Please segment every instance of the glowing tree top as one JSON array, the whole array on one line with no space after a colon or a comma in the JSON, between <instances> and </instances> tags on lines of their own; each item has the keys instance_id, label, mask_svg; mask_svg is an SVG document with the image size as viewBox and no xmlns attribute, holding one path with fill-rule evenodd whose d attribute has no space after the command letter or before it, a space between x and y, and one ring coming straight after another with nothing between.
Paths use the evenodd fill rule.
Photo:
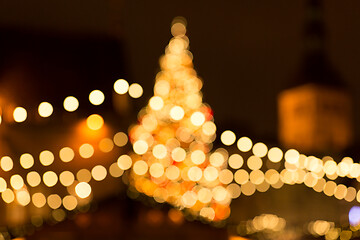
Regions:
<instances>
[{"instance_id":1,"label":"glowing tree top","mask_svg":"<svg viewBox=\"0 0 360 240\"><path fill-rule=\"evenodd\" d=\"M155 198L159 202L167 202L182 209L186 208L192 213L208 220L222 220L228 217L230 212L229 205L232 198L219 177L226 166L227 152L219 149L211 153L212 143L216 136L216 126L213 121L212 109L202 102L202 83L193 67L192 55L189 49L189 39L185 36L186 28L184 19L175 19L172 26L171 31L173 36L165 50L165 54L160 59L161 71L157 74L154 89L154 95L149 101L147 106L141 110L138 117L139 123L131 128L129 133L135 154L132 156L133 166L131 173L131 182L137 190Z\"/></svg>"}]
</instances>

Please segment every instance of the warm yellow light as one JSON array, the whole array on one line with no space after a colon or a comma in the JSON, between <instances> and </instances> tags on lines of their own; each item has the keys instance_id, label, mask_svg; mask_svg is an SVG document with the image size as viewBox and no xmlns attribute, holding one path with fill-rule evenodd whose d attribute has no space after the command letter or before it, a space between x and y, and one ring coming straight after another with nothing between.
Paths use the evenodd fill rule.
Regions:
<instances>
[{"instance_id":1,"label":"warm yellow light","mask_svg":"<svg viewBox=\"0 0 360 240\"><path fill-rule=\"evenodd\" d=\"M55 194L52 194L48 196L47 201L50 208L55 209L59 208L61 206L62 202L62 201L59 195Z\"/></svg>"},{"instance_id":2,"label":"warm yellow light","mask_svg":"<svg viewBox=\"0 0 360 240\"><path fill-rule=\"evenodd\" d=\"M136 141L133 145L133 149L135 153L141 155L147 152L148 148L148 145L146 141L142 140L140 140Z\"/></svg>"},{"instance_id":3,"label":"warm yellow light","mask_svg":"<svg viewBox=\"0 0 360 240\"><path fill-rule=\"evenodd\" d=\"M118 167L123 170L125 170L129 169L132 165L132 160L130 156L126 155L122 155L118 158L117 163Z\"/></svg>"},{"instance_id":4,"label":"warm yellow light","mask_svg":"<svg viewBox=\"0 0 360 240\"><path fill-rule=\"evenodd\" d=\"M167 149L165 145L161 144L158 144L153 147L152 152L154 156L155 157L159 159L162 159L166 157L167 155Z\"/></svg>"},{"instance_id":5,"label":"warm yellow light","mask_svg":"<svg viewBox=\"0 0 360 240\"><path fill-rule=\"evenodd\" d=\"M356 178L360 176L360 164L356 163L355 163L351 165L351 168L349 173L352 178Z\"/></svg>"},{"instance_id":6,"label":"warm yellow light","mask_svg":"<svg viewBox=\"0 0 360 240\"><path fill-rule=\"evenodd\" d=\"M352 202L356 197L356 193L357 193L355 188L354 187L350 187L347 189L347 193L344 199L349 202Z\"/></svg>"},{"instance_id":7,"label":"warm yellow light","mask_svg":"<svg viewBox=\"0 0 360 240\"><path fill-rule=\"evenodd\" d=\"M116 178L122 176L122 175L124 172L124 170L120 169L117 163L118 162L111 164L109 168L109 172L111 176Z\"/></svg>"},{"instance_id":8,"label":"warm yellow light","mask_svg":"<svg viewBox=\"0 0 360 240\"><path fill-rule=\"evenodd\" d=\"M24 122L26 120L27 116L27 111L22 107L16 107L13 113L13 117L15 121L21 123L19 122Z\"/></svg>"},{"instance_id":9,"label":"warm yellow light","mask_svg":"<svg viewBox=\"0 0 360 240\"><path fill-rule=\"evenodd\" d=\"M213 197L217 202L221 202L225 200L228 196L228 193L225 188L221 186L219 186L215 187L212 191Z\"/></svg>"},{"instance_id":10,"label":"warm yellow light","mask_svg":"<svg viewBox=\"0 0 360 240\"><path fill-rule=\"evenodd\" d=\"M215 212L213 208L209 207L205 207L201 209L200 212L200 216L207 219L207 220L212 221L215 217Z\"/></svg>"},{"instance_id":11,"label":"warm yellow light","mask_svg":"<svg viewBox=\"0 0 360 240\"><path fill-rule=\"evenodd\" d=\"M27 169L31 168L34 164L34 159L32 155L28 153L27 153L20 155L20 162L21 166L25 169Z\"/></svg>"},{"instance_id":12,"label":"warm yellow light","mask_svg":"<svg viewBox=\"0 0 360 240\"><path fill-rule=\"evenodd\" d=\"M199 167L195 166L191 167L188 171L188 177L190 180L196 182L194 181L199 181L202 177L202 171Z\"/></svg>"},{"instance_id":13,"label":"warm yellow light","mask_svg":"<svg viewBox=\"0 0 360 240\"><path fill-rule=\"evenodd\" d=\"M94 149L92 145L87 143L83 144L82 144L79 149L79 153L82 158L88 158L92 157L94 153Z\"/></svg>"},{"instance_id":14,"label":"warm yellow light","mask_svg":"<svg viewBox=\"0 0 360 240\"><path fill-rule=\"evenodd\" d=\"M142 86L136 83L134 83L129 86L129 95L133 98L138 98L142 96L143 92L143 88L141 87Z\"/></svg>"},{"instance_id":15,"label":"warm yellow light","mask_svg":"<svg viewBox=\"0 0 360 240\"><path fill-rule=\"evenodd\" d=\"M219 181L224 184L230 184L233 180L233 174L230 170L226 169L224 169L220 171L219 176Z\"/></svg>"},{"instance_id":16,"label":"warm yellow light","mask_svg":"<svg viewBox=\"0 0 360 240\"><path fill-rule=\"evenodd\" d=\"M50 103L46 102L42 102L42 104L41 102L38 108L38 112L40 116L46 118L44 117L48 117L52 115L53 111L53 107Z\"/></svg>"},{"instance_id":17,"label":"warm yellow light","mask_svg":"<svg viewBox=\"0 0 360 240\"><path fill-rule=\"evenodd\" d=\"M133 167L133 171L138 175L144 175L147 171L148 170L148 166L146 162L142 160L138 160L140 161L135 162Z\"/></svg>"},{"instance_id":18,"label":"warm yellow light","mask_svg":"<svg viewBox=\"0 0 360 240\"><path fill-rule=\"evenodd\" d=\"M239 169L241 170L237 170L234 175L234 180L239 184L245 184L249 179L249 175L247 171L243 169Z\"/></svg>"},{"instance_id":19,"label":"warm yellow light","mask_svg":"<svg viewBox=\"0 0 360 240\"><path fill-rule=\"evenodd\" d=\"M205 180L208 180L206 181L211 182L217 179L219 174L218 170L214 167L213 166L209 166L205 168L204 172L204 176Z\"/></svg>"},{"instance_id":20,"label":"warm yellow light","mask_svg":"<svg viewBox=\"0 0 360 240\"><path fill-rule=\"evenodd\" d=\"M84 182L81 182L76 185L75 190L76 194L81 198L88 198L86 197L90 196L92 189L91 191L91 187L88 183Z\"/></svg>"},{"instance_id":21,"label":"warm yellow light","mask_svg":"<svg viewBox=\"0 0 360 240\"><path fill-rule=\"evenodd\" d=\"M203 133L208 136L214 135L216 132L216 126L212 121L208 121L203 124L202 129Z\"/></svg>"},{"instance_id":22,"label":"warm yellow light","mask_svg":"<svg viewBox=\"0 0 360 240\"><path fill-rule=\"evenodd\" d=\"M23 179L20 175L16 174L14 175L12 175L10 179L10 183L12 187L16 190L17 190L21 189L24 185L24 183Z\"/></svg>"},{"instance_id":23,"label":"warm yellow light","mask_svg":"<svg viewBox=\"0 0 360 240\"><path fill-rule=\"evenodd\" d=\"M262 183L265 179L264 173L260 170L255 170L250 173L250 180L253 184L258 185Z\"/></svg>"},{"instance_id":24,"label":"warm yellow light","mask_svg":"<svg viewBox=\"0 0 360 240\"><path fill-rule=\"evenodd\" d=\"M349 173L351 169L351 165L353 165L346 162L342 161L338 164L337 174L342 177L344 177L349 174Z\"/></svg>"},{"instance_id":25,"label":"warm yellow light","mask_svg":"<svg viewBox=\"0 0 360 240\"><path fill-rule=\"evenodd\" d=\"M291 149L286 152L284 157L286 161L292 164L294 164L298 162L300 157L300 155L298 151L294 149Z\"/></svg>"},{"instance_id":26,"label":"warm yellow light","mask_svg":"<svg viewBox=\"0 0 360 240\"><path fill-rule=\"evenodd\" d=\"M271 148L268 152L268 157L270 161L275 163L280 162L283 156L283 154L282 150L276 147Z\"/></svg>"},{"instance_id":27,"label":"warm yellow light","mask_svg":"<svg viewBox=\"0 0 360 240\"><path fill-rule=\"evenodd\" d=\"M177 162L181 162L185 159L186 155L186 151L182 148L180 147L178 147L174 149L173 150L171 155L173 160Z\"/></svg>"},{"instance_id":28,"label":"warm yellow light","mask_svg":"<svg viewBox=\"0 0 360 240\"><path fill-rule=\"evenodd\" d=\"M308 172L308 174L307 172L304 180L304 184L309 187L314 187L316 184L318 180L316 175L313 173L312 172Z\"/></svg>"},{"instance_id":29,"label":"warm yellow light","mask_svg":"<svg viewBox=\"0 0 360 240\"><path fill-rule=\"evenodd\" d=\"M206 157L205 153L201 150L196 150L191 153L191 160L194 164L199 165L203 163L206 159Z\"/></svg>"},{"instance_id":30,"label":"warm yellow light","mask_svg":"<svg viewBox=\"0 0 360 240\"><path fill-rule=\"evenodd\" d=\"M104 102L105 98L105 96L102 91L98 90L93 90L89 95L89 100L91 104L96 105L100 105Z\"/></svg>"},{"instance_id":31,"label":"warm yellow light","mask_svg":"<svg viewBox=\"0 0 360 240\"><path fill-rule=\"evenodd\" d=\"M60 183L64 186L67 187L73 184L73 183L75 179L75 178L72 172L68 171L63 171L59 176Z\"/></svg>"},{"instance_id":32,"label":"warm yellow light","mask_svg":"<svg viewBox=\"0 0 360 240\"><path fill-rule=\"evenodd\" d=\"M327 161L326 161L323 168L325 173L328 175L332 175L336 173L337 169L337 165L335 161L331 160Z\"/></svg>"},{"instance_id":33,"label":"warm yellow light","mask_svg":"<svg viewBox=\"0 0 360 240\"><path fill-rule=\"evenodd\" d=\"M76 98L72 96L69 96L65 98L63 104L65 110L69 112L73 112L77 110L79 106L79 102Z\"/></svg>"},{"instance_id":34,"label":"warm yellow light","mask_svg":"<svg viewBox=\"0 0 360 240\"><path fill-rule=\"evenodd\" d=\"M274 169L270 169L266 171L265 175L265 179L267 183L272 184L276 184L279 180L280 176L278 172Z\"/></svg>"},{"instance_id":35,"label":"warm yellow light","mask_svg":"<svg viewBox=\"0 0 360 240\"><path fill-rule=\"evenodd\" d=\"M317 192L322 192L326 183L326 180L324 178L320 178L315 185L314 187L313 185L313 189ZM304 174L305 176L307 175L305 174Z\"/></svg>"},{"instance_id":36,"label":"warm yellow light","mask_svg":"<svg viewBox=\"0 0 360 240\"><path fill-rule=\"evenodd\" d=\"M205 203L209 203L211 201L212 197L212 192L207 188L201 188L198 193L198 198L200 202Z\"/></svg>"},{"instance_id":37,"label":"warm yellow light","mask_svg":"<svg viewBox=\"0 0 360 240\"><path fill-rule=\"evenodd\" d=\"M77 206L78 202L76 198L77 197L75 197L71 195L68 195L64 197L62 201L63 205L66 210L70 211L74 210Z\"/></svg>"},{"instance_id":38,"label":"warm yellow light","mask_svg":"<svg viewBox=\"0 0 360 240\"><path fill-rule=\"evenodd\" d=\"M43 208L41 207L45 206L46 202L46 198L43 193L39 192L32 194L32 202L34 206L38 208Z\"/></svg>"},{"instance_id":39,"label":"warm yellow light","mask_svg":"<svg viewBox=\"0 0 360 240\"><path fill-rule=\"evenodd\" d=\"M77 172L76 177L79 182L88 182L90 181L92 176L91 177L91 172L87 169L81 169Z\"/></svg>"},{"instance_id":40,"label":"warm yellow light","mask_svg":"<svg viewBox=\"0 0 360 240\"><path fill-rule=\"evenodd\" d=\"M153 96L155 97L150 98L149 102L149 106L154 110L156 111L162 109L164 105L164 102L162 98L158 96Z\"/></svg>"},{"instance_id":41,"label":"warm yellow light","mask_svg":"<svg viewBox=\"0 0 360 240\"><path fill-rule=\"evenodd\" d=\"M161 177L164 173L164 168L162 164L158 163L155 163L150 166L150 170L149 171L151 175L152 176L156 178L157 178Z\"/></svg>"},{"instance_id":42,"label":"warm yellow light","mask_svg":"<svg viewBox=\"0 0 360 240\"><path fill-rule=\"evenodd\" d=\"M336 188L334 194L335 197L340 200L344 198L345 198L345 197L347 193L347 187L345 185L341 184L339 184Z\"/></svg>"},{"instance_id":43,"label":"warm yellow light","mask_svg":"<svg viewBox=\"0 0 360 240\"><path fill-rule=\"evenodd\" d=\"M16 194L17 201L21 206L25 206L29 204L31 200L30 195L28 192L29 191L23 190L19 190L21 191L17 191Z\"/></svg>"},{"instance_id":44,"label":"warm yellow light","mask_svg":"<svg viewBox=\"0 0 360 240\"><path fill-rule=\"evenodd\" d=\"M223 132L220 137L222 143L225 145L229 146L233 144L236 140L236 136L232 131L228 130L227 130Z\"/></svg>"},{"instance_id":45,"label":"warm yellow light","mask_svg":"<svg viewBox=\"0 0 360 240\"><path fill-rule=\"evenodd\" d=\"M63 148L59 151L59 155L60 159L64 162L69 162L73 160L75 155L74 150L69 147L65 147Z\"/></svg>"},{"instance_id":46,"label":"warm yellow light","mask_svg":"<svg viewBox=\"0 0 360 240\"><path fill-rule=\"evenodd\" d=\"M94 167L91 172L93 179L97 181L101 181L105 179L107 175L107 171L105 167L101 165L98 165Z\"/></svg>"},{"instance_id":47,"label":"warm yellow light","mask_svg":"<svg viewBox=\"0 0 360 240\"><path fill-rule=\"evenodd\" d=\"M198 111L192 114L190 119L192 124L196 126L201 126L205 121L205 116L202 112L198 112Z\"/></svg>"},{"instance_id":48,"label":"warm yellow light","mask_svg":"<svg viewBox=\"0 0 360 240\"><path fill-rule=\"evenodd\" d=\"M14 201L15 200L15 196L14 192L10 189L6 189L1 195L4 202L9 204L10 203Z\"/></svg>"},{"instance_id":49,"label":"warm yellow light","mask_svg":"<svg viewBox=\"0 0 360 240\"><path fill-rule=\"evenodd\" d=\"M247 196L250 196L255 193L256 188L254 184L250 182L246 182L248 183L243 184L241 188L242 193Z\"/></svg>"},{"instance_id":50,"label":"warm yellow light","mask_svg":"<svg viewBox=\"0 0 360 240\"><path fill-rule=\"evenodd\" d=\"M1 177L0 178L0 192L4 192L6 190L7 186L7 184L5 180Z\"/></svg>"},{"instance_id":51,"label":"warm yellow light","mask_svg":"<svg viewBox=\"0 0 360 240\"><path fill-rule=\"evenodd\" d=\"M173 120L177 121L181 120L184 116L185 113L182 107L179 106L175 106L171 108L170 112L170 116Z\"/></svg>"},{"instance_id":52,"label":"warm yellow light","mask_svg":"<svg viewBox=\"0 0 360 240\"><path fill-rule=\"evenodd\" d=\"M109 138L106 138L102 139L99 143L99 147L100 151L105 152L103 153L107 153L113 150L114 146L114 145L113 141Z\"/></svg>"},{"instance_id":53,"label":"warm yellow light","mask_svg":"<svg viewBox=\"0 0 360 240\"><path fill-rule=\"evenodd\" d=\"M336 187L337 187L336 183L332 181L328 181L328 183L327 181L324 187L324 190L323 190L325 194L325 195L330 196L334 195Z\"/></svg>"},{"instance_id":54,"label":"warm yellow light","mask_svg":"<svg viewBox=\"0 0 360 240\"><path fill-rule=\"evenodd\" d=\"M252 147L252 142L250 138L246 137L242 137L238 140L237 145L238 149L243 152L249 152Z\"/></svg>"},{"instance_id":55,"label":"warm yellow light","mask_svg":"<svg viewBox=\"0 0 360 240\"><path fill-rule=\"evenodd\" d=\"M244 162L243 157L242 159L241 155L237 154L233 154L229 157L228 162L230 167L234 169L237 169L241 168Z\"/></svg>"},{"instance_id":56,"label":"warm yellow light","mask_svg":"<svg viewBox=\"0 0 360 240\"><path fill-rule=\"evenodd\" d=\"M87 121L87 126L92 130L98 130L103 127L104 122L103 118L99 115L97 114L93 114L88 117L86 123Z\"/></svg>"},{"instance_id":57,"label":"warm yellow light","mask_svg":"<svg viewBox=\"0 0 360 240\"><path fill-rule=\"evenodd\" d=\"M233 183L229 185L228 185L226 189L229 193L231 197L231 198L235 199L239 197L241 193L241 189L240 186L234 183Z\"/></svg>"},{"instance_id":58,"label":"warm yellow light","mask_svg":"<svg viewBox=\"0 0 360 240\"><path fill-rule=\"evenodd\" d=\"M145 115L142 119L142 124L145 130L150 132L156 129L158 125L158 122L156 118L153 114L147 114L149 115Z\"/></svg>"},{"instance_id":59,"label":"warm yellow light","mask_svg":"<svg viewBox=\"0 0 360 240\"><path fill-rule=\"evenodd\" d=\"M43 174L43 181L46 186L51 187L55 186L58 180L58 177L55 172L51 171L48 171Z\"/></svg>"},{"instance_id":60,"label":"warm yellow light","mask_svg":"<svg viewBox=\"0 0 360 240\"><path fill-rule=\"evenodd\" d=\"M54 155L51 151L45 150L41 152L39 156L40 163L44 166L48 166L52 164L54 161Z\"/></svg>"},{"instance_id":61,"label":"warm yellow light","mask_svg":"<svg viewBox=\"0 0 360 240\"><path fill-rule=\"evenodd\" d=\"M122 95L123 94L124 94L128 91L129 87L129 85L127 81L123 79L118 79L114 84L114 86L113 87L115 92Z\"/></svg>"},{"instance_id":62,"label":"warm yellow light","mask_svg":"<svg viewBox=\"0 0 360 240\"><path fill-rule=\"evenodd\" d=\"M128 141L128 138L126 134L122 132L119 132L115 134L113 140L115 144L116 145L120 147L122 147L126 145Z\"/></svg>"},{"instance_id":63,"label":"warm yellow light","mask_svg":"<svg viewBox=\"0 0 360 240\"><path fill-rule=\"evenodd\" d=\"M210 155L210 159L209 160L211 165L217 167L221 167L225 162L225 158L223 154L219 152L215 152Z\"/></svg>"},{"instance_id":64,"label":"warm yellow light","mask_svg":"<svg viewBox=\"0 0 360 240\"><path fill-rule=\"evenodd\" d=\"M180 169L176 166L172 165L168 167L165 172L166 177L170 180L174 180L173 181L179 178L180 176Z\"/></svg>"},{"instance_id":65,"label":"warm yellow light","mask_svg":"<svg viewBox=\"0 0 360 240\"><path fill-rule=\"evenodd\" d=\"M268 150L267 146L263 143L259 142L259 143L254 144L253 149L253 154L258 157L262 157L266 156Z\"/></svg>"},{"instance_id":66,"label":"warm yellow light","mask_svg":"<svg viewBox=\"0 0 360 240\"><path fill-rule=\"evenodd\" d=\"M7 156L3 156L5 157L2 157L0 161L0 165L3 170L4 171L6 172L11 170L13 167L13 162L11 158Z\"/></svg>"},{"instance_id":67,"label":"warm yellow light","mask_svg":"<svg viewBox=\"0 0 360 240\"><path fill-rule=\"evenodd\" d=\"M35 187L39 185L41 181L41 177L40 177L39 173L35 172L36 171L32 171L27 174L27 178L26 178L28 183L31 187Z\"/></svg>"},{"instance_id":68,"label":"warm yellow light","mask_svg":"<svg viewBox=\"0 0 360 240\"><path fill-rule=\"evenodd\" d=\"M178 22L174 23L171 27L171 32L174 37L179 36L184 36L186 33L186 27L184 23L182 22Z\"/></svg>"},{"instance_id":69,"label":"warm yellow light","mask_svg":"<svg viewBox=\"0 0 360 240\"><path fill-rule=\"evenodd\" d=\"M188 191L184 193L181 199L182 204L186 207L190 208L190 207L194 206L197 200L197 196L195 192L191 191Z\"/></svg>"},{"instance_id":70,"label":"warm yellow light","mask_svg":"<svg viewBox=\"0 0 360 240\"><path fill-rule=\"evenodd\" d=\"M154 90L155 94L163 96L165 96L169 93L170 89L170 85L169 82L168 82L164 80L160 80L155 83Z\"/></svg>"}]
</instances>

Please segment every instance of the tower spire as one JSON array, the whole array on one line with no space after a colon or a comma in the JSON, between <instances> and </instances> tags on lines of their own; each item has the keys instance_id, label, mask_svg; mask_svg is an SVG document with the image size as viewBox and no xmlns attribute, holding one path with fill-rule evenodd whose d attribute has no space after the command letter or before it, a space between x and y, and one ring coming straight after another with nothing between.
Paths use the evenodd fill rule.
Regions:
<instances>
[{"instance_id":1,"label":"tower spire","mask_svg":"<svg viewBox=\"0 0 360 240\"><path fill-rule=\"evenodd\" d=\"M338 87L344 85L337 73L333 68L331 63L329 61L326 52L326 32L323 13L323 0L308 0L305 11L304 36L302 61L299 75L298 76L297 84L312 83L327 86L334 86Z\"/></svg>"},{"instance_id":2,"label":"tower spire","mask_svg":"<svg viewBox=\"0 0 360 240\"><path fill-rule=\"evenodd\" d=\"M279 140L283 146L296 148L306 153L317 154L321 154L326 152L339 153L343 151L350 146L352 139L352 119L351 100L341 79L330 63L327 56L325 46L326 33L323 15L323 0L307 0L305 15L304 32L304 45L301 66L295 78L296 86L281 92L278 97L279 125Z\"/></svg>"}]
</instances>

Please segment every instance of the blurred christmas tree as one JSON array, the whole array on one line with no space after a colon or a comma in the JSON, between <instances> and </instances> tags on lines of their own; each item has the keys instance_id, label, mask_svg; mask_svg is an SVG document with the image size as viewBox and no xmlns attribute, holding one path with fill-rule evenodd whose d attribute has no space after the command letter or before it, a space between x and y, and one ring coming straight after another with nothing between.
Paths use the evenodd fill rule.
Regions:
<instances>
[{"instance_id":1,"label":"blurred christmas tree","mask_svg":"<svg viewBox=\"0 0 360 240\"><path fill-rule=\"evenodd\" d=\"M149 100L148 105L139 112L139 123L131 128L129 134L135 153L132 157L133 167L130 173L130 183L140 192L152 197L158 202L167 202L181 209L186 209L197 216L213 221L225 220L229 215L231 196L224 185L224 181L219 180L219 175L226 167L227 151L219 149L211 153L212 143L216 137L216 129L211 108L202 102L202 83L193 67L192 56L189 50L189 40L186 35L186 21L181 18L176 18L173 22L171 30L173 36L165 50L165 55L161 56L160 63L161 71L157 74L154 89L154 96ZM119 163L126 163L130 160L124 156L119 158Z\"/></svg>"}]
</instances>

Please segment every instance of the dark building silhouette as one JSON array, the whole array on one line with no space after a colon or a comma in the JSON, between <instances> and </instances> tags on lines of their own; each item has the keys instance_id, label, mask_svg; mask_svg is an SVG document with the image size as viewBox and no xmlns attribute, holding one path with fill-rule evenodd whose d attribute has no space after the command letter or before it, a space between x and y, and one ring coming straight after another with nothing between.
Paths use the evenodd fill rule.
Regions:
<instances>
[{"instance_id":1,"label":"dark building silhouette","mask_svg":"<svg viewBox=\"0 0 360 240\"><path fill-rule=\"evenodd\" d=\"M287 89L281 92L278 97L279 137L280 143L285 147L290 148L294 148L307 153L335 153L340 152L348 148L351 143L353 130L352 123L352 110L350 97L345 86L327 58L325 51L325 31L322 13L322 2L317 0L310 0L308 3L304 31L304 50L302 62L300 70L295 79L295 86Z\"/></svg>"}]
</instances>

